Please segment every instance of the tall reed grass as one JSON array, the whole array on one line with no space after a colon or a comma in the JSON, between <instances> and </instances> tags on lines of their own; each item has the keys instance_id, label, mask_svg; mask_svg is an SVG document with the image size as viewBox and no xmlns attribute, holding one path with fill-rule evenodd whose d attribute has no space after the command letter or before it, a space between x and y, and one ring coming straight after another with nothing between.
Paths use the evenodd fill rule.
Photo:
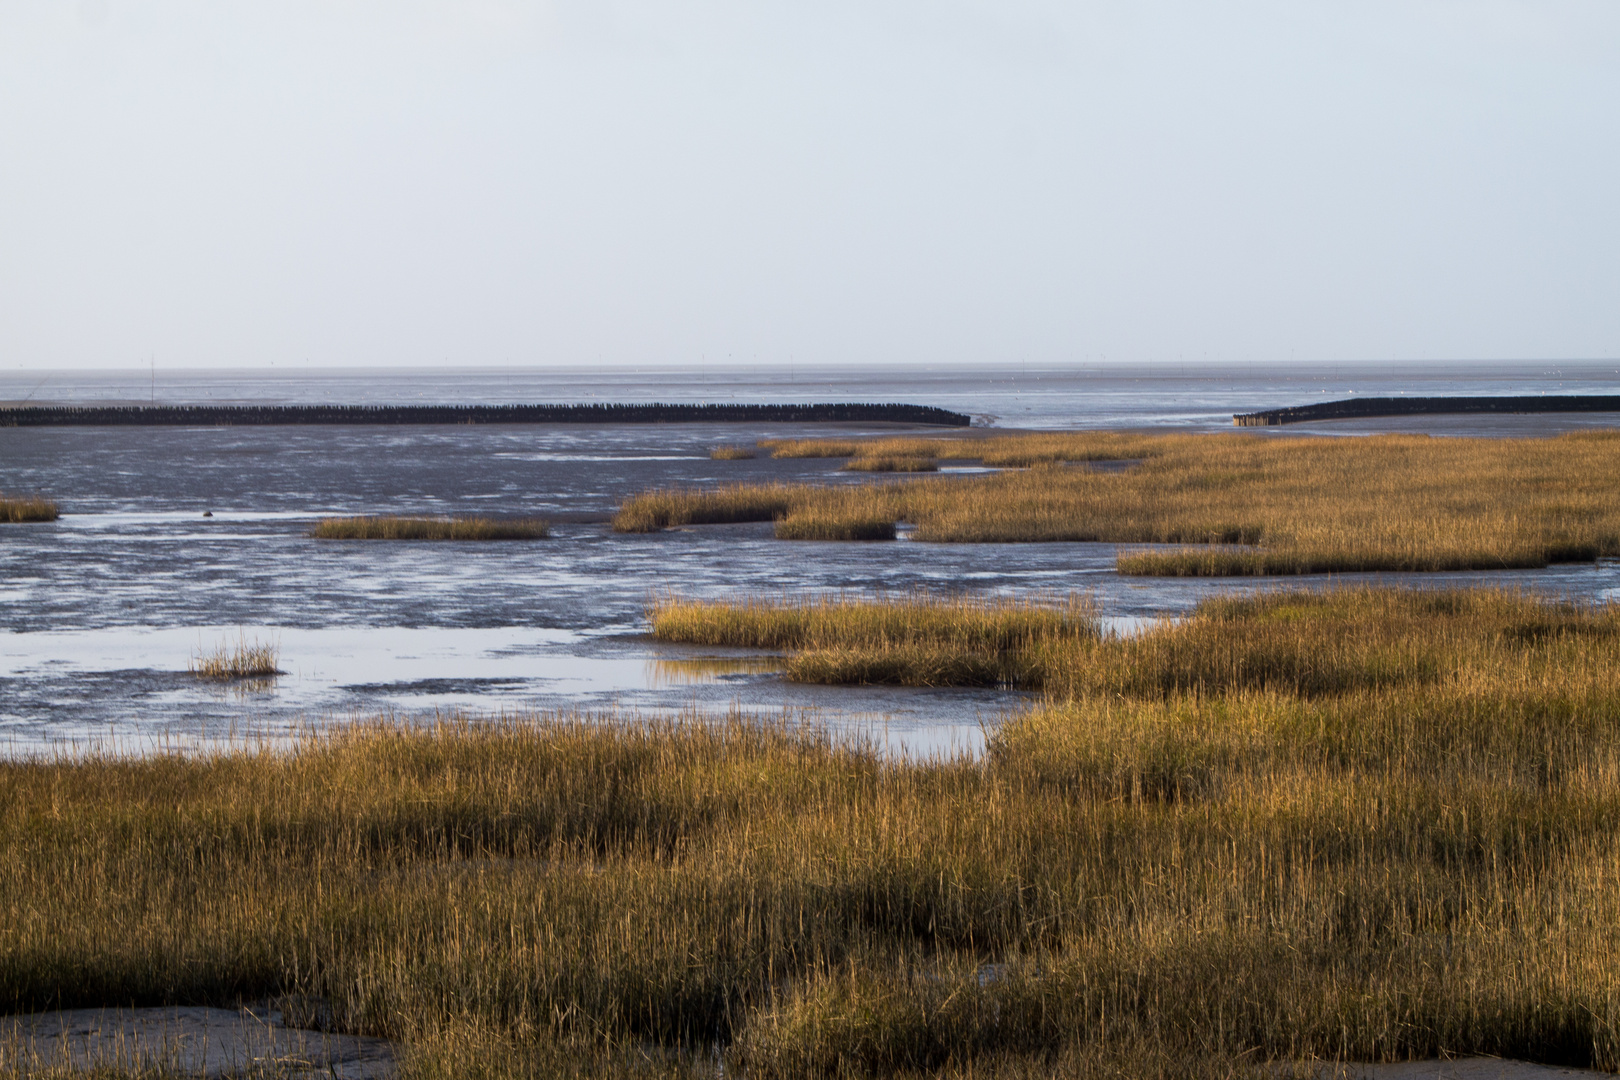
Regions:
<instances>
[{"instance_id":1,"label":"tall reed grass","mask_svg":"<svg viewBox=\"0 0 1620 1080\"><path fill-rule=\"evenodd\" d=\"M746 460L753 459L758 456L756 450L743 446L719 446L710 450L709 458L716 460Z\"/></svg>"},{"instance_id":2,"label":"tall reed grass","mask_svg":"<svg viewBox=\"0 0 1620 1080\"><path fill-rule=\"evenodd\" d=\"M932 478L864 485L734 487L715 491L657 492L631 498L622 507L615 527L637 531L727 514L729 520L775 520L835 511L849 520L910 522L915 540L945 542L1096 541L1172 548L1127 548L1117 562L1122 573L1163 575L1258 574L1530 568L1620 554L1620 434L1601 432L1542 439L1433 439L1410 436L1345 439L1267 438L1247 435L1135 436L1099 433L970 439L805 442L774 444L773 453L806 456L822 452L980 457L988 463L1028 465L1026 470L968 478ZM1064 467L1063 461L1139 461L1120 472Z\"/></svg>"},{"instance_id":3,"label":"tall reed grass","mask_svg":"<svg viewBox=\"0 0 1620 1080\"><path fill-rule=\"evenodd\" d=\"M1041 707L994 728L986 756L899 761L814 731L745 720L513 717L484 723L360 724L306 737L287 753L249 746L211 754L37 758L0 765L0 1012L77 1005L228 1001L240 996L319 1002L335 1028L403 1040L409 1076L648 1075L716 1070L716 1057L749 1076L1268 1076L1304 1073L1292 1063L1484 1054L1614 1070L1620 1063L1620 630L1614 612L1500 593L1360 591L1211 601L1187 620L1126 639L1093 636L1078 618L1057 643L1074 665ZM1026 636L1037 612L976 610L903 598L891 607L763 604L726 613L724 637L782 649L838 641L875 649L896 638L958 647Z\"/></svg>"},{"instance_id":4,"label":"tall reed grass","mask_svg":"<svg viewBox=\"0 0 1620 1080\"><path fill-rule=\"evenodd\" d=\"M0 523L48 522L57 520L59 516L58 506L53 500L40 496L10 497L0 496Z\"/></svg>"},{"instance_id":5,"label":"tall reed grass","mask_svg":"<svg viewBox=\"0 0 1620 1080\"><path fill-rule=\"evenodd\" d=\"M476 541L542 539L549 537L549 524L537 519L501 520L480 517L462 518L424 518L389 516L369 516L322 519L309 534L317 539L362 540L431 540Z\"/></svg>"}]
</instances>

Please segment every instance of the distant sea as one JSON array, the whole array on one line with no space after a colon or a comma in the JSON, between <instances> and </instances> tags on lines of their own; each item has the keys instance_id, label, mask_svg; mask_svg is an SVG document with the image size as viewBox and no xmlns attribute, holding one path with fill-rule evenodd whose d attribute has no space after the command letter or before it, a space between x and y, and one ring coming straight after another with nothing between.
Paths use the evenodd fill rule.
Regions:
<instances>
[{"instance_id":1,"label":"distant sea","mask_svg":"<svg viewBox=\"0 0 1620 1080\"><path fill-rule=\"evenodd\" d=\"M1055 367L1004 365L992 368L925 366L879 368L826 366L726 367L385 368L321 369L298 366L255 370L168 369L0 373L0 403L312 404L671 402L781 403L895 401L937 406L973 415L977 423L1012 428L1163 428L1209 430L1230 427L1231 414L1349 397L1410 395L1609 394L1620 392L1620 361L1454 362L1389 362L1225 365L1151 364ZM1563 418L1538 422L1556 428L1591 425L1591 419ZM1480 433L1501 431L1495 421Z\"/></svg>"}]
</instances>

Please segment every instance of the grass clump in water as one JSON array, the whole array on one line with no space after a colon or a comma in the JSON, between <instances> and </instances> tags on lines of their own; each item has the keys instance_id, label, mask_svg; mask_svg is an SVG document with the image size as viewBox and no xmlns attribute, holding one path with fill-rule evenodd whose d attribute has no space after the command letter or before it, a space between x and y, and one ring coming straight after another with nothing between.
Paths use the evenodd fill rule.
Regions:
<instances>
[{"instance_id":1,"label":"grass clump in water","mask_svg":"<svg viewBox=\"0 0 1620 1080\"><path fill-rule=\"evenodd\" d=\"M460 518L380 516L325 518L309 534L318 539L359 540L427 540L478 541L540 539L549 537L549 524L537 519L501 520L480 517Z\"/></svg>"},{"instance_id":2,"label":"grass clump in water","mask_svg":"<svg viewBox=\"0 0 1620 1080\"><path fill-rule=\"evenodd\" d=\"M280 646L255 639L251 641L242 634L234 643L222 642L213 649L195 654L190 661L189 670L194 676L205 679L224 680L265 678L282 674L278 667Z\"/></svg>"},{"instance_id":3,"label":"grass clump in water","mask_svg":"<svg viewBox=\"0 0 1620 1080\"><path fill-rule=\"evenodd\" d=\"M776 522L775 537L786 540L894 540L897 522L902 519L897 505L875 498L866 486L837 485L827 487L773 483L754 485L735 485L714 489L664 489L636 495L623 504L613 520L613 529L620 532L649 532L682 525L754 522Z\"/></svg>"},{"instance_id":4,"label":"grass clump in water","mask_svg":"<svg viewBox=\"0 0 1620 1080\"><path fill-rule=\"evenodd\" d=\"M48 522L58 520L59 510L55 501L41 496L15 497L0 496L0 522L7 523Z\"/></svg>"},{"instance_id":5,"label":"grass clump in water","mask_svg":"<svg viewBox=\"0 0 1620 1080\"><path fill-rule=\"evenodd\" d=\"M749 460L757 458L757 450L743 446L720 446L711 449L709 457L714 460Z\"/></svg>"}]
</instances>

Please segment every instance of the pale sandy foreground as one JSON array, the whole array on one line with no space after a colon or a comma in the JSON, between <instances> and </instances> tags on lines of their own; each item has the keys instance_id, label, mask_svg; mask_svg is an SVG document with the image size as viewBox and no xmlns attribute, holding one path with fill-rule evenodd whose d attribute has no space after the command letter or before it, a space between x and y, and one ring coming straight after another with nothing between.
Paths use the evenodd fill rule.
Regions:
<instances>
[{"instance_id":1,"label":"pale sandy foreground","mask_svg":"<svg viewBox=\"0 0 1620 1080\"><path fill-rule=\"evenodd\" d=\"M324 1033L282 1026L279 1013L268 1010L197 1008L86 1009L0 1017L0 1071L17 1072L64 1066L85 1070L97 1065L160 1066L183 1074L209 1078L226 1077L252 1069L278 1069L277 1075L346 1080L380 1080L393 1075L395 1058L391 1044L381 1039Z\"/></svg>"}]
</instances>

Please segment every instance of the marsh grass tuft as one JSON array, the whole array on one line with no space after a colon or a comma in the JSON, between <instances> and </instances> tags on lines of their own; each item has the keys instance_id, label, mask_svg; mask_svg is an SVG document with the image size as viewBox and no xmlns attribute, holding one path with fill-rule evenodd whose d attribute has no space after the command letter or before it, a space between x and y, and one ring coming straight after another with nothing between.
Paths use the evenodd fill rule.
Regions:
<instances>
[{"instance_id":1,"label":"marsh grass tuft","mask_svg":"<svg viewBox=\"0 0 1620 1080\"><path fill-rule=\"evenodd\" d=\"M893 685L923 687L1007 687L1032 688L1040 686L1040 676L1020 650L967 649L931 643L910 643L861 648L821 648L792 655L783 671L794 682L831 685Z\"/></svg>"},{"instance_id":2,"label":"marsh grass tuft","mask_svg":"<svg viewBox=\"0 0 1620 1080\"><path fill-rule=\"evenodd\" d=\"M1076 595L1022 601L982 595L934 596L920 593L899 597L857 598L827 595L802 598L755 596L736 601L706 601L667 596L654 599L648 612L654 638L665 641L716 646L748 647L792 652L784 668L789 679L800 682L929 686L1041 685L1040 651L1098 637L1092 602Z\"/></svg>"},{"instance_id":3,"label":"marsh grass tuft","mask_svg":"<svg viewBox=\"0 0 1620 1080\"><path fill-rule=\"evenodd\" d=\"M898 534L893 520L858 514L815 512L797 512L777 521L774 532L777 539L788 540L852 541L883 541L894 540Z\"/></svg>"},{"instance_id":4,"label":"marsh grass tuft","mask_svg":"<svg viewBox=\"0 0 1620 1080\"><path fill-rule=\"evenodd\" d=\"M846 485L823 487L774 483L758 485L736 485L714 489L664 489L635 496L623 504L613 520L613 529L620 532L650 532L687 525L776 521L775 537L786 540L894 540L899 512L874 502L865 488Z\"/></svg>"},{"instance_id":5,"label":"marsh grass tuft","mask_svg":"<svg viewBox=\"0 0 1620 1080\"><path fill-rule=\"evenodd\" d=\"M323 519L309 534L318 539L359 540L425 540L480 541L542 539L549 537L549 524L537 519L501 520L479 517L463 518L367 516Z\"/></svg>"},{"instance_id":6,"label":"marsh grass tuft","mask_svg":"<svg viewBox=\"0 0 1620 1080\"><path fill-rule=\"evenodd\" d=\"M273 643L247 639L245 635L240 635L235 642L223 641L212 649L194 654L187 669L198 678L217 680L258 679L282 674L278 667L279 646Z\"/></svg>"},{"instance_id":7,"label":"marsh grass tuft","mask_svg":"<svg viewBox=\"0 0 1620 1080\"><path fill-rule=\"evenodd\" d=\"M14 497L0 496L0 522L7 523L48 522L57 520L59 516L58 505L52 500L42 496Z\"/></svg>"},{"instance_id":8,"label":"marsh grass tuft","mask_svg":"<svg viewBox=\"0 0 1620 1080\"><path fill-rule=\"evenodd\" d=\"M1529 568L1620 555L1620 435L1596 432L1548 439L1433 439L1409 436L1272 439L1250 435L1162 436L1074 433L967 439L818 440L760 444L779 456L850 456L851 463L884 457L938 460L976 458L991 466L1020 466L1019 470L966 478L934 477L854 485L777 485L641 495L626 501L617 520L624 529L649 521L701 520L725 507L771 508L758 520L827 518L911 523L915 540L938 542L1103 542L1127 545L1117 564L1124 574L1215 575ZM1064 462L1139 461L1126 470L1066 469ZM813 530L788 527L778 534L793 539Z\"/></svg>"},{"instance_id":9,"label":"marsh grass tuft","mask_svg":"<svg viewBox=\"0 0 1620 1080\"><path fill-rule=\"evenodd\" d=\"M794 503L793 489L783 484L737 485L712 489L663 489L640 494L625 502L613 519L613 530L630 533L651 532L682 525L736 523L772 521L785 515Z\"/></svg>"},{"instance_id":10,"label":"marsh grass tuft","mask_svg":"<svg viewBox=\"0 0 1620 1080\"><path fill-rule=\"evenodd\" d=\"M749 447L729 445L716 447L710 451L709 457L714 460L748 460L757 458L757 451Z\"/></svg>"}]
</instances>

